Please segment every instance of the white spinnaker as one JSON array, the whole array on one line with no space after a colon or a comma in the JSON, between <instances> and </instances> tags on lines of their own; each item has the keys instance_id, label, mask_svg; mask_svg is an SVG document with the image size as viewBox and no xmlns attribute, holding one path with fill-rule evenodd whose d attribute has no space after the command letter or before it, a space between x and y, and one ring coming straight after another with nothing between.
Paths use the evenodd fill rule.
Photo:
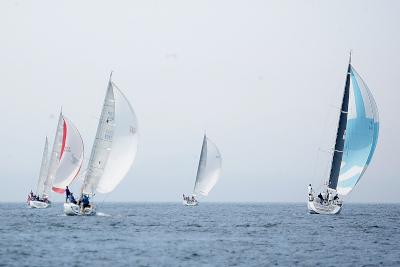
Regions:
<instances>
[{"instance_id":1,"label":"white spinnaker","mask_svg":"<svg viewBox=\"0 0 400 267\"><path fill-rule=\"evenodd\" d=\"M111 80L108 86L106 97L104 103L101 117L99 123L95 142L93 146L91 158L89 164L89 168L84 182L83 193L89 194L93 194L95 190L101 193L107 193L113 191L126 175L134 161L136 155L138 142L138 125L136 116L128 100Z\"/></svg>"},{"instance_id":2,"label":"white spinnaker","mask_svg":"<svg viewBox=\"0 0 400 267\"><path fill-rule=\"evenodd\" d=\"M83 160L84 156L84 146L82 138L78 130L75 126L69 119L64 116L62 145L61 150L59 161L59 165L55 174L53 184L53 191L60 193L63 193L65 189L74 179L78 174L80 170Z\"/></svg>"},{"instance_id":3,"label":"white spinnaker","mask_svg":"<svg viewBox=\"0 0 400 267\"><path fill-rule=\"evenodd\" d=\"M50 159L47 176L44 183L44 194L48 195L50 191L54 177L55 174L57 170L59 163L59 159L61 150L62 142L63 130L63 126L64 122L62 113L60 113L54 141L51 154Z\"/></svg>"},{"instance_id":4,"label":"white spinnaker","mask_svg":"<svg viewBox=\"0 0 400 267\"><path fill-rule=\"evenodd\" d=\"M220 177L222 161L221 155L216 145L208 138L204 136L202 148L197 174L196 180L194 188L193 195L200 195L207 196L219 179Z\"/></svg>"},{"instance_id":5,"label":"white spinnaker","mask_svg":"<svg viewBox=\"0 0 400 267\"><path fill-rule=\"evenodd\" d=\"M47 177L48 165L48 140L46 136L45 143L45 144L43 152L41 165L40 169L39 178L37 185L36 195L40 196L44 196L45 194L45 190L44 192L45 187L44 184Z\"/></svg>"}]
</instances>

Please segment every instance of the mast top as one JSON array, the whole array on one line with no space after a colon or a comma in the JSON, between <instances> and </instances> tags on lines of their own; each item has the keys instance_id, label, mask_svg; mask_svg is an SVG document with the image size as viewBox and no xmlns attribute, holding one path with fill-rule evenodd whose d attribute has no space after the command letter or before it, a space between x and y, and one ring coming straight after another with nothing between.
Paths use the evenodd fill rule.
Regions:
<instances>
[{"instance_id":1,"label":"mast top","mask_svg":"<svg viewBox=\"0 0 400 267\"><path fill-rule=\"evenodd\" d=\"M349 65L351 65L352 49L351 51L350 49L349 56Z\"/></svg>"},{"instance_id":2,"label":"mast top","mask_svg":"<svg viewBox=\"0 0 400 267\"><path fill-rule=\"evenodd\" d=\"M110 74L109 78L109 82L111 82L112 78L113 71L111 71Z\"/></svg>"}]
</instances>

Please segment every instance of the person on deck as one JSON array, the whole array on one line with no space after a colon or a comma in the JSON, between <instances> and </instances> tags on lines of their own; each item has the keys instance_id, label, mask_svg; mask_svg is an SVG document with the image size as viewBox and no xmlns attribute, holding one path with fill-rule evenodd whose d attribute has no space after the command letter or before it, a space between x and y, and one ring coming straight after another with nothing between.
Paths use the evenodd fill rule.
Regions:
<instances>
[{"instance_id":1,"label":"person on deck","mask_svg":"<svg viewBox=\"0 0 400 267\"><path fill-rule=\"evenodd\" d=\"M319 192L318 198L319 198L321 203L322 203L324 199L323 198L322 194L320 193Z\"/></svg>"},{"instance_id":2,"label":"person on deck","mask_svg":"<svg viewBox=\"0 0 400 267\"><path fill-rule=\"evenodd\" d=\"M70 194L69 201L74 204L78 203L77 202L74 197L72 191Z\"/></svg>"},{"instance_id":3,"label":"person on deck","mask_svg":"<svg viewBox=\"0 0 400 267\"><path fill-rule=\"evenodd\" d=\"M308 195L311 196L313 191L311 184L309 184L308 189Z\"/></svg>"},{"instance_id":4,"label":"person on deck","mask_svg":"<svg viewBox=\"0 0 400 267\"><path fill-rule=\"evenodd\" d=\"M65 190L66 196L66 201L64 202L68 202L69 197L71 193L67 185Z\"/></svg>"},{"instance_id":5,"label":"person on deck","mask_svg":"<svg viewBox=\"0 0 400 267\"><path fill-rule=\"evenodd\" d=\"M331 191L328 196L328 200L331 204L333 202L334 196L333 198L333 194Z\"/></svg>"},{"instance_id":6,"label":"person on deck","mask_svg":"<svg viewBox=\"0 0 400 267\"><path fill-rule=\"evenodd\" d=\"M322 192L321 194L323 199L324 202L327 198L327 193L326 192Z\"/></svg>"},{"instance_id":7,"label":"person on deck","mask_svg":"<svg viewBox=\"0 0 400 267\"><path fill-rule=\"evenodd\" d=\"M186 200L185 194L183 194L183 199Z\"/></svg>"},{"instance_id":8,"label":"person on deck","mask_svg":"<svg viewBox=\"0 0 400 267\"><path fill-rule=\"evenodd\" d=\"M90 206L89 203L89 197L87 195L83 195L82 202L82 209L86 209L85 208Z\"/></svg>"},{"instance_id":9,"label":"person on deck","mask_svg":"<svg viewBox=\"0 0 400 267\"><path fill-rule=\"evenodd\" d=\"M36 198L36 197L32 191L32 189L29 196L29 200L30 200L34 201Z\"/></svg>"}]
</instances>

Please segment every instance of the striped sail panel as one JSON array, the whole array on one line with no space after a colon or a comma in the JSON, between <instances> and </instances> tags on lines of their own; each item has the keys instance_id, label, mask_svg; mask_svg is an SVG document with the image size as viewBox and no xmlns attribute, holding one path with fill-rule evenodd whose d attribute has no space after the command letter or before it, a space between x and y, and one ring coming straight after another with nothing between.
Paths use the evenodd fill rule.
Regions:
<instances>
[{"instance_id":1,"label":"striped sail panel","mask_svg":"<svg viewBox=\"0 0 400 267\"><path fill-rule=\"evenodd\" d=\"M351 192L361 178L368 166L371 160L375 150L379 133L379 118L376 103L370 91L365 83L353 67L351 65L350 72L350 87L349 106L346 131L345 134L345 144L343 152L343 157L337 187L337 192L342 195L346 195Z\"/></svg>"},{"instance_id":2,"label":"striped sail panel","mask_svg":"<svg viewBox=\"0 0 400 267\"><path fill-rule=\"evenodd\" d=\"M114 94L115 108L114 121L111 122L113 126L111 138L112 140L106 164L104 168L103 173L97 183L96 190L101 193L107 193L113 191L117 185L121 182L128 172L134 161L136 156L138 143L138 122L134 111L129 102L125 96L114 83L111 82L111 86Z\"/></svg>"},{"instance_id":3,"label":"striped sail panel","mask_svg":"<svg viewBox=\"0 0 400 267\"><path fill-rule=\"evenodd\" d=\"M64 116L63 119L64 120L63 127L63 134L62 138L60 155L58 168L54 176L53 187L53 191L60 193L64 193L66 186L70 185L70 184L78 174L82 165L84 156L84 146L82 138L78 130L75 126L69 119Z\"/></svg>"},{"instance_id":4,"label":"striped sail panel","mask_svg":"<svg viewBox=\"0 0 400 267\"><path fill-rule=\"evenodd\" d=\"M43 152L41 165L40 169L39 178L37 186L36 195L41 196L41 197L45 196L45 184L44 184L47 177L48 167L48 140L46 136L45 143L45 144Z\"/></svg>"},{"instance_id":5,"label":"striped sail panel","mask_svg":"<svg viewBox=\"0 0 400 267\"><path fill-rule=\"evenodd\" d=\"M221 155L217 147L210 139L205 136L203 142L202 151L200 157L199 165L196 179L195 184L193 195L200 195L207 196L213 188L219 179L221 172L222 160Z\"/></svg>"}]
</instances>

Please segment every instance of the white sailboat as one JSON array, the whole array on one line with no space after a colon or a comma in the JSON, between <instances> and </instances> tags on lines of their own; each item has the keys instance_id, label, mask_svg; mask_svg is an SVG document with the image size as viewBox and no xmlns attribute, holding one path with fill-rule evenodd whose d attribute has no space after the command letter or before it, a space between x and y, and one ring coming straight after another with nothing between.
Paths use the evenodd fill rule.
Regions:
<instances>
[{"instance_id":1,"label":"white sailboat","mask_svg":"<svg viewBox=\"0 0 400 267\"><path fill-rule=\"evenodd\" d=\"M212 189L220 178L222 161L221 155L216 145L205 135L204 135L198 168L197 171L196 179L193 191L192 196L183 197L183 204L187 206L194 206L198 205L198 200L195 198L198 196L207 196Z\"/></svg>"},{"instance_id":2,"label":"white sailboat","mask_svg":"<svg viewBox=\"0 0 400 267\"><path fill-rule=\"evenodd\" d=\"M46 208L50 206L51 202L47 199L48 197L47 193L45 191L45 181L47 177L48 163L48 140L46 136L45 143L42 158L38 181L37 185L36 194L42 201L38 200L37 199L33 197L33 193L31 193L28 197L28 206L32 208ZM46 200L48 201L43 201Z\"/></svg>"},{"instance_id":3,"label":"white sailboat","mask_svg":"<svg viewBox=\"0 0 400 267\"><path fill-rule=\"evenodd\" d=\"M95 192L106 193L113 191L126 175L134 161L137 152L138 138L138 125L135 113L128 100L117 86L111 80L111 75L110 78L99 121L96 135L81 192L80 205L69 203L64 203L64 213L67 215L95 215L96 211L94 204L87 205L84 200L94 196Z\"/></svg>"},{"instance_id":4,"label":"white sailboat","mask_svg":"<svg viewBox=\"0 0 400 267\"><path fill-rule=\"evenodd\" d=\"M322 190L318 197L314 197L311 189L309 193L308 207L309 213L322 214L336 214L340 212L342 207L342 202L341 198L349 194L360 180L369 165L374 153L377 144L379 132L379 119L377 106L373 97L366 84L351 64L351 54L350 56L343 98L341 108L335 145L333 152L329 180L326 188Z\"/></svg>"},{"instance_id":5,"label":"white sailboat","mask_svg":"<svg viewBox=\"0 0 400 267\"><path fill-rule=\"evenodd\" d=\"M45 150L44 148L42 163L38 185L37 195L40 200L33 200L29 201L29 206L37 208L45 208L50 205L50 201L47 200L51 189L55 192L63 194L65 188L79 173L83 161L84 151L83 141L79 132L72 122L60 112L55 138L49 164L47 165L48 142L46 137Z\"/></svg>"}]
</instances>

